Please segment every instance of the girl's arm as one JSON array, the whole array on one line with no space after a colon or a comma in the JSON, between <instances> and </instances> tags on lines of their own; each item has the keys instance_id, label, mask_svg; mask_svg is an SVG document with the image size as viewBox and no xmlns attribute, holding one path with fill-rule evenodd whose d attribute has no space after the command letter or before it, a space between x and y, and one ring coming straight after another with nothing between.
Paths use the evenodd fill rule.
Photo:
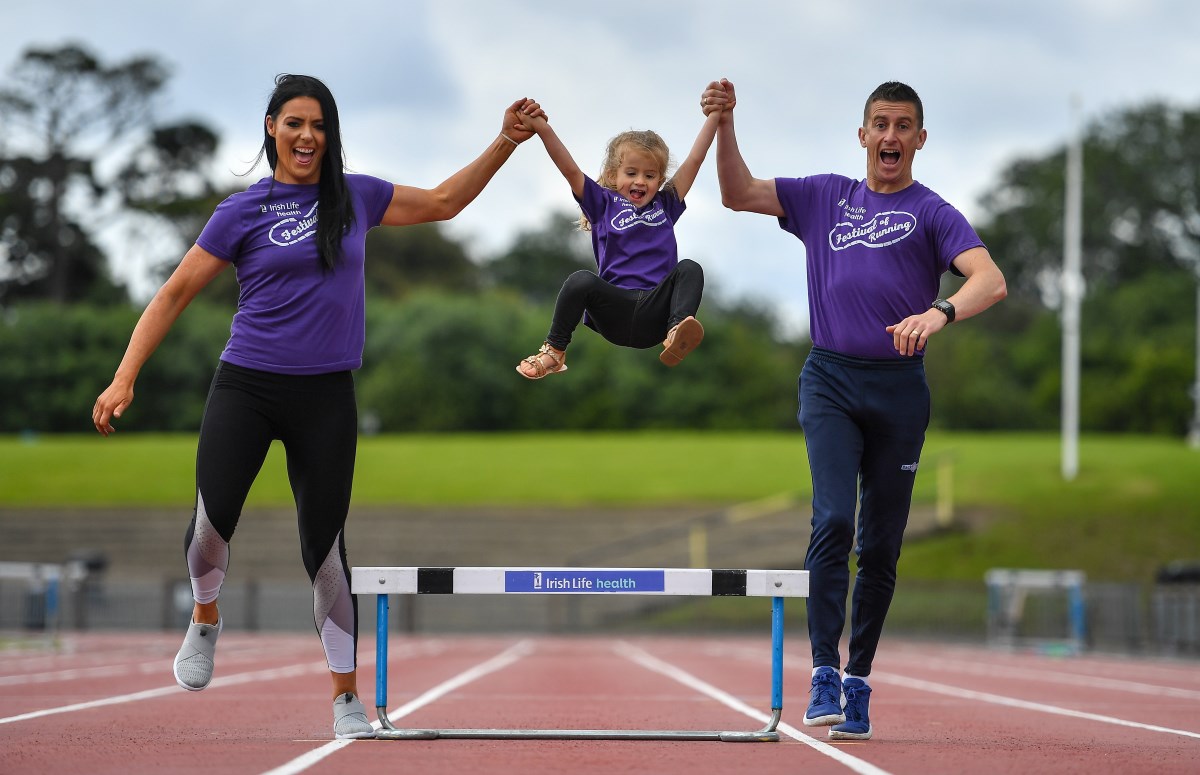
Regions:
<instances>
[{"instance_id":1,"label":"girl's arm","mask_svg":"<svg viewBox=\"0 0 1200 775\"><path fill-rule=\"evenodd\" d=\"M703 163L716 135L722 112L718 110L707 114L705 121L688 155L680 165L671 180L679 200L683 200L690 189Z\"/></svg>"},{"instance_id":2,"label":"girl's arm","mask_svg":"<svg viewBox=\"0 0 1200 775\"><path fill-rule=\"evenodd\" d=\"M536 102L526 99L516 100L505 112L501 132L482 155L433 189L424 189L402 185L395 185L392 199L382 219L382 225L399 226L450 220L473 201L512 154L517 144L533 136L527 125L533 115L541 115L542 111Z\"/></svg>"},{"instance_id":3,"label":"girl's arm","mask_svg":"<svg viewBox=\"0 0 1200 775\"><path fill-rule=\"evenodd\" d=\"M579 200L583 196L585 176L544 116L522 116L525 126L540 137L548 154L568 183L574 196Z\"/></svg>"}]
</instances>

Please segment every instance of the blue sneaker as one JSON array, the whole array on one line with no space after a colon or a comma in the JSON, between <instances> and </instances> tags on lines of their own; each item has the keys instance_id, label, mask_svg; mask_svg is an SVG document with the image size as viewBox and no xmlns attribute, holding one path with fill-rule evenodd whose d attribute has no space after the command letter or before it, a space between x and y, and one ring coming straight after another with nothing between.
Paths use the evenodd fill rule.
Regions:
<instances>
[{"instance_id":1,"label":"blue sneaker","mask_svg":"<svg viewBox=\"0 0 1200 775\"><path fill-rule=\"evenodd\" d=\"M809 706L803 719L805 726L826 726L844 723L846 719L843 709L842 683L838 670L831 667L818 667L813 676Z\"/></svg>"},{"instance_id":2,"label":"blue sneaker","mask_svg":"<svg viewBox=\"0 0 1200 775\"><path fill-rule=\"evenodd\" d=\"M829 738L833 740L869 740L872 736L872 727L869 721L868 710L871 688L861 678L847 677L843 683L845 721L832 726L829 732Z\"/></svg>"}]
</instances>

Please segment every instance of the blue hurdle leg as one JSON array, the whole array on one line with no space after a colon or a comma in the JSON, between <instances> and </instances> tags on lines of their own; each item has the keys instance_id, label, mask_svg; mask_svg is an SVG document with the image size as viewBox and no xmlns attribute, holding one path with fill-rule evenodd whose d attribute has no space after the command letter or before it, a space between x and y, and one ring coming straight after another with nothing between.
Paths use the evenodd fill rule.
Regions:
<instances>
[{"instance_id":1,"label":"blue hurdle leg","mask_svg":"<svg viewBox=\"0 0 1200 775\"><path fill-rule=\"evenodd\" d=\"M784 614L784 598L775 596L772 601L772 687L771 706L772 710L778 711L782 709L783 646Z\"/></svg>"},{"instance_id":2,"label":"blue hurdle leg","mask_svg":"<svg viewBox=\"0 0 1200 775\"><path fill-rule=\"evenodd\" d=\"M382 728L389 729L393 728L387 716L387 674L388 652L388 618L389 606L387 594L378 594L377 599L377 632L376 655L376 687L375 691L377 712Z\"/></svg>"},{"instance_id":3,"label":"blue hurdle leg","mask_svg":"<svg viewBox=\"0 0 1200 775\"><path fill-rule=\"evenodd\" d=\"M720 732L719 739L725 742L771 742L780 740L777 728L781 720L782 708L783 642L784 619L783 614L784 597L773 597L772 602L772 617L771 621L772 637L771 674L771 719L763 729L756 732Z\"/></svg>"}]
</instances>

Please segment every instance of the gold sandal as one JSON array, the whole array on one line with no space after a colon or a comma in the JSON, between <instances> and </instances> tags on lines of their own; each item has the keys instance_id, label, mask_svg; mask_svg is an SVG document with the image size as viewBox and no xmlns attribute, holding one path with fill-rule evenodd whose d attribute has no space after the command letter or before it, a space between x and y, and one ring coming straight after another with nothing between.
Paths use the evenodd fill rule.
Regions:
<instances>
[{"instance_id":1,"label":"gold sandal","mask_svg":"<svg viewBox=\"0 0 1200 775\"><path fill-rule=\"evenodd\" d=\"M565 363L566 353L557 351L550 346L548 342L544 342L537 353L526 358L521 362L530 364L533 368L535 373L531 375L522 370L519 365L515 368L522 376L532 380L540 379L550 374L566 371L567 367ZM553 365L553 369L543 361L543 357L548 355Z\"/></svg>"}]
</instances>

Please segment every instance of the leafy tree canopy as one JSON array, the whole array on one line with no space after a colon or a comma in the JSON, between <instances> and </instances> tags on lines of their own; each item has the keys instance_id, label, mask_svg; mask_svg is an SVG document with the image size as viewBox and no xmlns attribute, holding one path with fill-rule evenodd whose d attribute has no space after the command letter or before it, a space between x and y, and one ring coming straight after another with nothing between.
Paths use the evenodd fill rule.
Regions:
<instances>
[{"instance_id":1,"label":"leafy tree canopy","mask_svg":"<svg viewBox=\"0 0 1200 775\"><path fill-rule=\"evenodd\" d=\"M1083 274L1089 287L1119 284L1179 266L1195 269L1200 261L1200 142L1200 108L1185 109L1155 102L1095 119L1083 134ZM998 184L982 198L988 224L979 231L1003 270L1013 294L1040 299L1050 307L1057 306L1063 250L1066 148L1062 146L1044 157L1019 160L1004 171Z\"/></svg>"},{"instance_id":2,"label":"leafy tree canopy","mask_svg":"<svg viewBox=\"0 0 1200 775\"><path fill-rule=\"evenodd\" d=\"M202 173L218 142L211 130L196 122L153 128L153 101L168 79L168 67L154 56L137 56L112 65L104 63L82 45L73 43L54 48L33 47L25 51L0 89L0 129L11 150L0 155L0 299L39 298L61 303L88 298L125 298L110 279L105 256L94 242L97 229L132 208L176 219L211 193ZM101 161L116 161L119 170L114 179L100 178Z\"/></svg>"}]
</instances>

